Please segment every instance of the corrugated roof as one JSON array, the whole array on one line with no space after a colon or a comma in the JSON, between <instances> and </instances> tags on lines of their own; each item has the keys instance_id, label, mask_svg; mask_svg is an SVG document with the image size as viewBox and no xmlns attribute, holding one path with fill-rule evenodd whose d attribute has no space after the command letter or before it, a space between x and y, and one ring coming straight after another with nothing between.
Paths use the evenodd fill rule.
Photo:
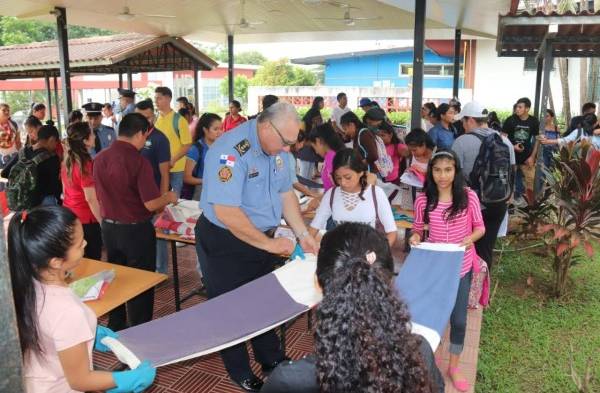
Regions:
<instances>
[{"instance_id":1,"label":"corrugated roof","mask_svg":"<svg viewBox=\"0 0 600 393\"><path fill-rule=\"evenodd\" d=\"M546 17L550 16L554 17L557 16L561 17L566 16L589 16L600 15L600 10L596 12L587 10L583 10L579 12L574 13L570 11L566 11L565 13L561 13L554 11L547 13L541 10L537 10L532 12L530 12L526 11L518 11L514 13L509 13L504 16L529 17L541 17L539 16Z\"/></svg>"},{"instance_id":2,"label":"corrugated roof","mask_svg":"<svg viewBox=\"0 0 600 393\"><path fill-rule=\"evenodd\" d=\"M161 37L134 34L95 37L69 40L69 54L71 71L78 73L114 73L131 71L138 72L184 70L193 69L196 64L200 70L211 70L219 64L181 38L165 36ZM0 78L38 77L46 74L57 75L59 67L58 41L41 42L0 47Z\"/></svg>"},{"instance_id":3,"label":"corrugated roof","mask_svg":"<svg viewBox=\"0 0 600 393\"><path fill-rule=\"evenodd\" d=\"M499 22L497 46L498 56L517 57L533 57L537 55L546 39L552 44L553 57L595 57L600 56L600 11L594 12L584 10L577 13L568 12L561 14L555 11L548 13L542 11L510 13L499 17ZM557 30L550 32L549 25L557 25Z\"/></svg>"}]
</instances>

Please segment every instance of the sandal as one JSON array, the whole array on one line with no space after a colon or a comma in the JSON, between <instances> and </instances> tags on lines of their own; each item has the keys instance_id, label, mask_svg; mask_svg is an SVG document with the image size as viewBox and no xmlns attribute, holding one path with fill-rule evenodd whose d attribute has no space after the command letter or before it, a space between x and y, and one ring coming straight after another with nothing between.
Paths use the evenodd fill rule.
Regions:
<instances>
[{"instance_id":1,"label":"sandal","mask_svg":"<svg viewBox=\"0 0 600 393\"><path fill-rule=\"evenodd\" d=\"M465 392L469 390L470 386L469 382L464 378L459 380L455 380L453 375L461 371L458 367L449 367L448 371L448 375L450 378L452 382L455 389L461 392Z\"/></svg>"}]
</instances>

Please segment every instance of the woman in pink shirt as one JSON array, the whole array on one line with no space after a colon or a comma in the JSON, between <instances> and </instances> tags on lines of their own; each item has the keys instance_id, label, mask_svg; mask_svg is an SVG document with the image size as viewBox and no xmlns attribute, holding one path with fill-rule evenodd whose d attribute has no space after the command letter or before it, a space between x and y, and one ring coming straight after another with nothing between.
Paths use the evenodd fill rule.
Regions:
<instances>
[{"instance_id":1,"label":"woman in pink shirt","mask_svg":"<svg viewBox=\"0 0 600 393\"><path fill-rule=\"evenodd\" d=\"M450 357L448 374L456 389L462 392L469 390L469 384L458 367L460 355L463 349L466 329L468 299L472 273L472 269L477 270L479 265L476 261L478 257L473 244L484 235L485 230L478 198L475 192L466 187L459 163L455 153L449 150L438 150L431 158L427 173L427 178L424 188L424 193L418 195L415 201L415 217L413 227L413 233L409 240L410 244L414 246L422 242L424 225L429 224L429 233L427 241L437 243L453 243L465 247L465 252L460 274L460 281L456 300L450 322Z\"/></svg>"},{"instance_id":2,"label":"woman in pink shirt","mask_svg":"<svg viewBox=\"0 0 600 393\"><path fill-rule=\"evenodd\" d=\"M336 153L345 147L342 139L335 131L330 123L324 123L312 129L308 136L308 142L316 153L323 158L324 162L321 175L324 191L326 191L333 187L335 184L333 180L333 160Z\"/></svg>"},{"instance_id":3,"label":"woman in pink shirt","mask_svg":"<svg viewBox=\"0 0 600 393\"><path fill-rule=\"evenodd\" d=\"M407 146L400 141L393 127L388 122L383 122L379 130L379 135L386 147L386 150L393 163L393 169L384 180L387 182L394 183L398 183L400 174L402 170L401 165L405 155L408 153Z\"/></svg>"},{"instance_id":4,"label":"woman in pink shirt","mask_svg":"<svg viewBox=\"0 0 600 393\"><path fill-rule=\"evenodd\" d=\"M30 393L67 393L102 390L114 393L140 391L150 386L155 378L155 369L147 362L143 362L135 370L116 372L94 371L92 363L92 349L104 352L110 350L101 340L106 337L119 337L113 331L97 324L96 315L70 289L66 280L67 274L81 262L86 244L81 223L70 210L56 205L15 213L10 222L8 230L8 256L21 348L23 355L25 392Z\"/></svg>"}]
</instances>

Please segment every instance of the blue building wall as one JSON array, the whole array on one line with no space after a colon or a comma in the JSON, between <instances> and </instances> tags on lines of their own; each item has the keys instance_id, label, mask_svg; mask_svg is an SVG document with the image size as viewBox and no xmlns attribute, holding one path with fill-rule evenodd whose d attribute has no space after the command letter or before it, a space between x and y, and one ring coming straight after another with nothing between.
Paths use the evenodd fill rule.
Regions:
<instances>
[{"instance_id":1,"label":"blue building wall","mask_svg":"<svg viewBox=\"0 0 600 393\"><path fill-rule=\"evenodd\" d=\"M348 86L373 87L379 82L388 82L390 87L408 87L411 77L407 75L400 75L400 64L406 64L412 67L413 50L395 53L372 55L359 55L338 59L327 59L325 66L325 86ZM425 75L424 80L424 88L452 88L452 75L446 76L429 76ZM424 57L425 64L447 64L452 65L453 61L452 57L441 57L430 50L426 50ZM463 87L463 78L461 77L459 86Z\"/></svg>"}]
</instances>

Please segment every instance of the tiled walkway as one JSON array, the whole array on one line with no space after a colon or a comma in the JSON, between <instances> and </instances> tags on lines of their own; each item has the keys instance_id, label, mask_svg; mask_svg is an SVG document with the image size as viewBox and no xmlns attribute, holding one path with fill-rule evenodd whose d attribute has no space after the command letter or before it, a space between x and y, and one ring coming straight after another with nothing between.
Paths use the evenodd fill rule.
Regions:
<instances>
[{"instance_id":1,"label":"tiled walkway","mask_svg":"<svg viewBox=\"0 0 600 393\"><path fill-rule=\"evenodd\" d=\"M159 368L154 385L147 391L154 393L194 393L198 392L215 393L237 393L243 391L228 379L222 362L218 354L210 355ZM481 311L469 312L468 328L465 349L462 359L462 368L472 383L475 381L481 319ZM307 330L307 321L305 315L294 323L287 331L287 355L295 360L313 351L313 342L312 333ZM193 247L178 248L181 292L184 296L198 286L198 275L195 269L195 251ZM175 312L173 297L172 279L157 288L155 295L154 318L158 318ZM118 361L110 354L94 353L94 363L96 367L104 369L113 369L118 365ZM447 345L442 345L437 355L440 360L441 370L445 371L447 367ZM206 299L195 296L183 304L184 308L198 303ZM260 367L257 363L253 363L253 369L257 375L261 376ZM457 392L447 386L446 392Z\"/></svg>"}]
</instances>

